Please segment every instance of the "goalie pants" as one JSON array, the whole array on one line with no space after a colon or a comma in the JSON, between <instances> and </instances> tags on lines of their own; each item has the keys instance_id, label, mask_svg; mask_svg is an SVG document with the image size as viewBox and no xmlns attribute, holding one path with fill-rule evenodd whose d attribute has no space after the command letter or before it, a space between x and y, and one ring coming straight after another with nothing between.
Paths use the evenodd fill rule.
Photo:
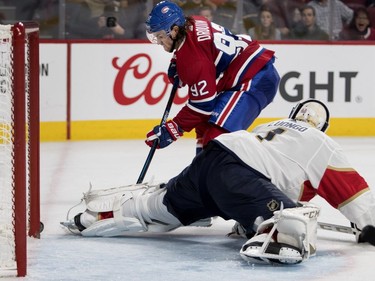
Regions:
<instances>
[{"instance_id":1,"label":"goalie pants","mask_svg":"<svg viewBox=\"0 0 375 281\"><path fill-rule=\"evenodd\" d=\"M279 190L271 181L262 174L245 164L235 155L228 151L217 142L211 141L203 151L195 157L191 165L186 168L177 176L169 181L166 186L167 190L163 200L169 212L179 219L182 224L188 225L198 220L210 217L219 216L226 220L231 219L235 220L244 226L249 234L253 231L253 225L255 220L258 216L262 216L265 220L273 216L273 211L280 209L280 203L283 202L285 208L293 208L297 205Z\"/></svg>"}]
</instances>

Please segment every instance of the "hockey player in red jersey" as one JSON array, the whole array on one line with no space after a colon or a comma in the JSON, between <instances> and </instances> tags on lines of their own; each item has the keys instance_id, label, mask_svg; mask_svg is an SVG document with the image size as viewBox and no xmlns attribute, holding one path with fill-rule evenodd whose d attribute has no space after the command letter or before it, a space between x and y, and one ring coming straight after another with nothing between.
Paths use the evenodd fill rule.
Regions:
<instances>
[{"instance_id":1,"label":"hockey player in red jersey","mask_svg":"<svg viewBox=\"0 0 375 281\"><path fill-rule=\"evenodd\" d=\"M199 16L185 17L179 6L172 2L162 1L153 8L146 22L148 36L151 42L161 45L166 52L174 53L167 73L172 83L177 77L180 81L180 85L188 86L188 102L172 120L167 121L165 125L157 126L147 134L146 142L150 147L157 138L159 142L158 148L163 148L179 138L183 133L195 129L197 141L197 153L212 139L223 133L247 129L264 108L273 100L278 88L279 76L274 66L274 52L263 47L246 35L234 35L227 29Z\"/></svg>"},{"instance_id":2,"label":"hockey player in red jersey","mask_svg":"<svg viewBox=\"0 0 375 281\"><path fill-rule=\"evenodd\" d=\"M375 199L366 182L358 172L352 168L339 145L324 133L328 126L329 112L324 104L316 100L308 100L297 105L290 114L289 118L258 126L253 132L241 131L220 135L209 143L205 149L195 157L191 164L178 175L167 182L159 185L140 184L104 190L89 191L84 196L85 205L83 211L69 221L61 223L70 229L77 230L82 236L119 236L137 232L166 232L185 225L204 225L204 219L216 216L237 221L233 231L250 238L241 248L240 255L246 260L259 259L265 261L284 263L298 263L316 254L317 220L320 210L318 206L304 202L301 207L297 206L303 201L307 201L317 194L341 212L355 226L355 232L358 242L368 242L375 246Z\"/></svg>"}]
</instances>

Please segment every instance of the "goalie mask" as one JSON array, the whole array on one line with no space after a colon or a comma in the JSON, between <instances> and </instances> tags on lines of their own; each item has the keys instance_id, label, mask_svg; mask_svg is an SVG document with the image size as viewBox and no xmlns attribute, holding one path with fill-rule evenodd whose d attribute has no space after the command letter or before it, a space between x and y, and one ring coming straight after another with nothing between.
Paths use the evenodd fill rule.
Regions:
<instances>
[{"instance_id":1,"label":"goalie mask","mask_svg":"<svg viewBox=\"0 0 375 281\"><path fill-rule=\"evenodd\" d=\"M166 1L161 1L154 7L150 13L146 22L146 33L149 40L153 43L157 43L156 37L154 33L161 31L165 31L166 35L169 36L170 32L174 26L184 26L185 22L185 17L183 12L181 8L176 4L172 2Z\"/></svg>"},{"instance_id":2,"label":"goalie mask","mask_svg":"<svg viewBox=\"0 0 375 281\"><path fill-rule=\"evenodd\" d=\"M310 124L320 131L325 132L329 125L329 113L328 109L321 101L317 100L308 100L303 102L299 103L294 107L289 115L290 119L302 121L306 122Z\"/></svg>"}]
</instances>

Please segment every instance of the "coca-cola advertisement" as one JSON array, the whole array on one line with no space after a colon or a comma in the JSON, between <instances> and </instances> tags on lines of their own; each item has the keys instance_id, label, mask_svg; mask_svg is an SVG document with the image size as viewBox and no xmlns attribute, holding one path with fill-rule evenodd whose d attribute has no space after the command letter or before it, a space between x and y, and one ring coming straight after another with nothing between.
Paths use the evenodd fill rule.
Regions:
<instances>
[{"instance_id":1,"label":"coca-cola advertisement","mask_svg":"<svg viewBox=\"0 0 375 281\"><path fill-rule=\"evenodd\" d=\"M172 87L166 73L171 55L165 52L157 46L146 44L123 44L119 45L93 44L89 46L86 44L74 45L72 49L72 118L76 120L93 120L93 112L101 119L151 119L160 118ZM187 100L187 88L178 89L172 108L171 114L176 113ZM87 104L88 108L82 108L82 104Z\"/></svg>"},{"instance_id":2,"label":"coca-cola advertisement","mask_svg":"<svg viewBox=\"0 0 375 281\"><path fill-rule=\"evenodd\" d=\"M119 42L115 43L91 42L63 42L51 44L40 44L40 74L42 138L54 139L57 134L64 138L78 139L113 138L143 138L146 132L160 121L172 87L166 74L172 54L165 52L160 46L148 43ZM341 45L332 43L311 45L291 44L272 44L264 46L275 51L276 60L275 65L281 78L277 94L273 102L265 108L255 122L255 125L273 118L287 117L291 109L297 102L310 98L316 98L326 103L330 109L332 125L329 134L336 135L368 135L375 134L373 125L375 114L375 86L373 81L373 65L375 65L375 55L372 45ZM187 87L178 88L169 116L173 117L182 107L187 100ZM63 132L57 132L57 128L63 128Z\"/></svg>"}]
</instances>

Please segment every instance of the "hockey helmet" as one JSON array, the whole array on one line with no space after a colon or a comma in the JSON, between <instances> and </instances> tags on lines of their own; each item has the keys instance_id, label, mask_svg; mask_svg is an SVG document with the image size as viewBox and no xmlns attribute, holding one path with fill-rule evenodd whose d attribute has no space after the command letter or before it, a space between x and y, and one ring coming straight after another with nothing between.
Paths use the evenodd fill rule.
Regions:
<instances>
[{"instance_id":1,"label":"hockey helmet","mask_svg":"<svg viewBox=\"0 0 375 281\"><path fill-rule=\"evenodd\" d=\"M162 1L155 5L155 6L150 13L146 22L146 28L148 37L151 42L155 42L148 36L151 34L160 31L164 30L168 36L173 26L184 26L185 22L185 17L183 12L181 8L176 4L172 2L166 1Z\"/></svg>"},{"instance_id":2,"label":"hockey helmet","mask_svg":"<svg viewBox=\"0 0 375 281\"><path fill-rule=\"evenodd\" d=\"M310 124L320 131L325 132L329 125L329 111L325 104L318 100L312 99L299 103L294 107L289 115L289 118L295 120L304 121Z\"/></svg>"}]
</instances>

